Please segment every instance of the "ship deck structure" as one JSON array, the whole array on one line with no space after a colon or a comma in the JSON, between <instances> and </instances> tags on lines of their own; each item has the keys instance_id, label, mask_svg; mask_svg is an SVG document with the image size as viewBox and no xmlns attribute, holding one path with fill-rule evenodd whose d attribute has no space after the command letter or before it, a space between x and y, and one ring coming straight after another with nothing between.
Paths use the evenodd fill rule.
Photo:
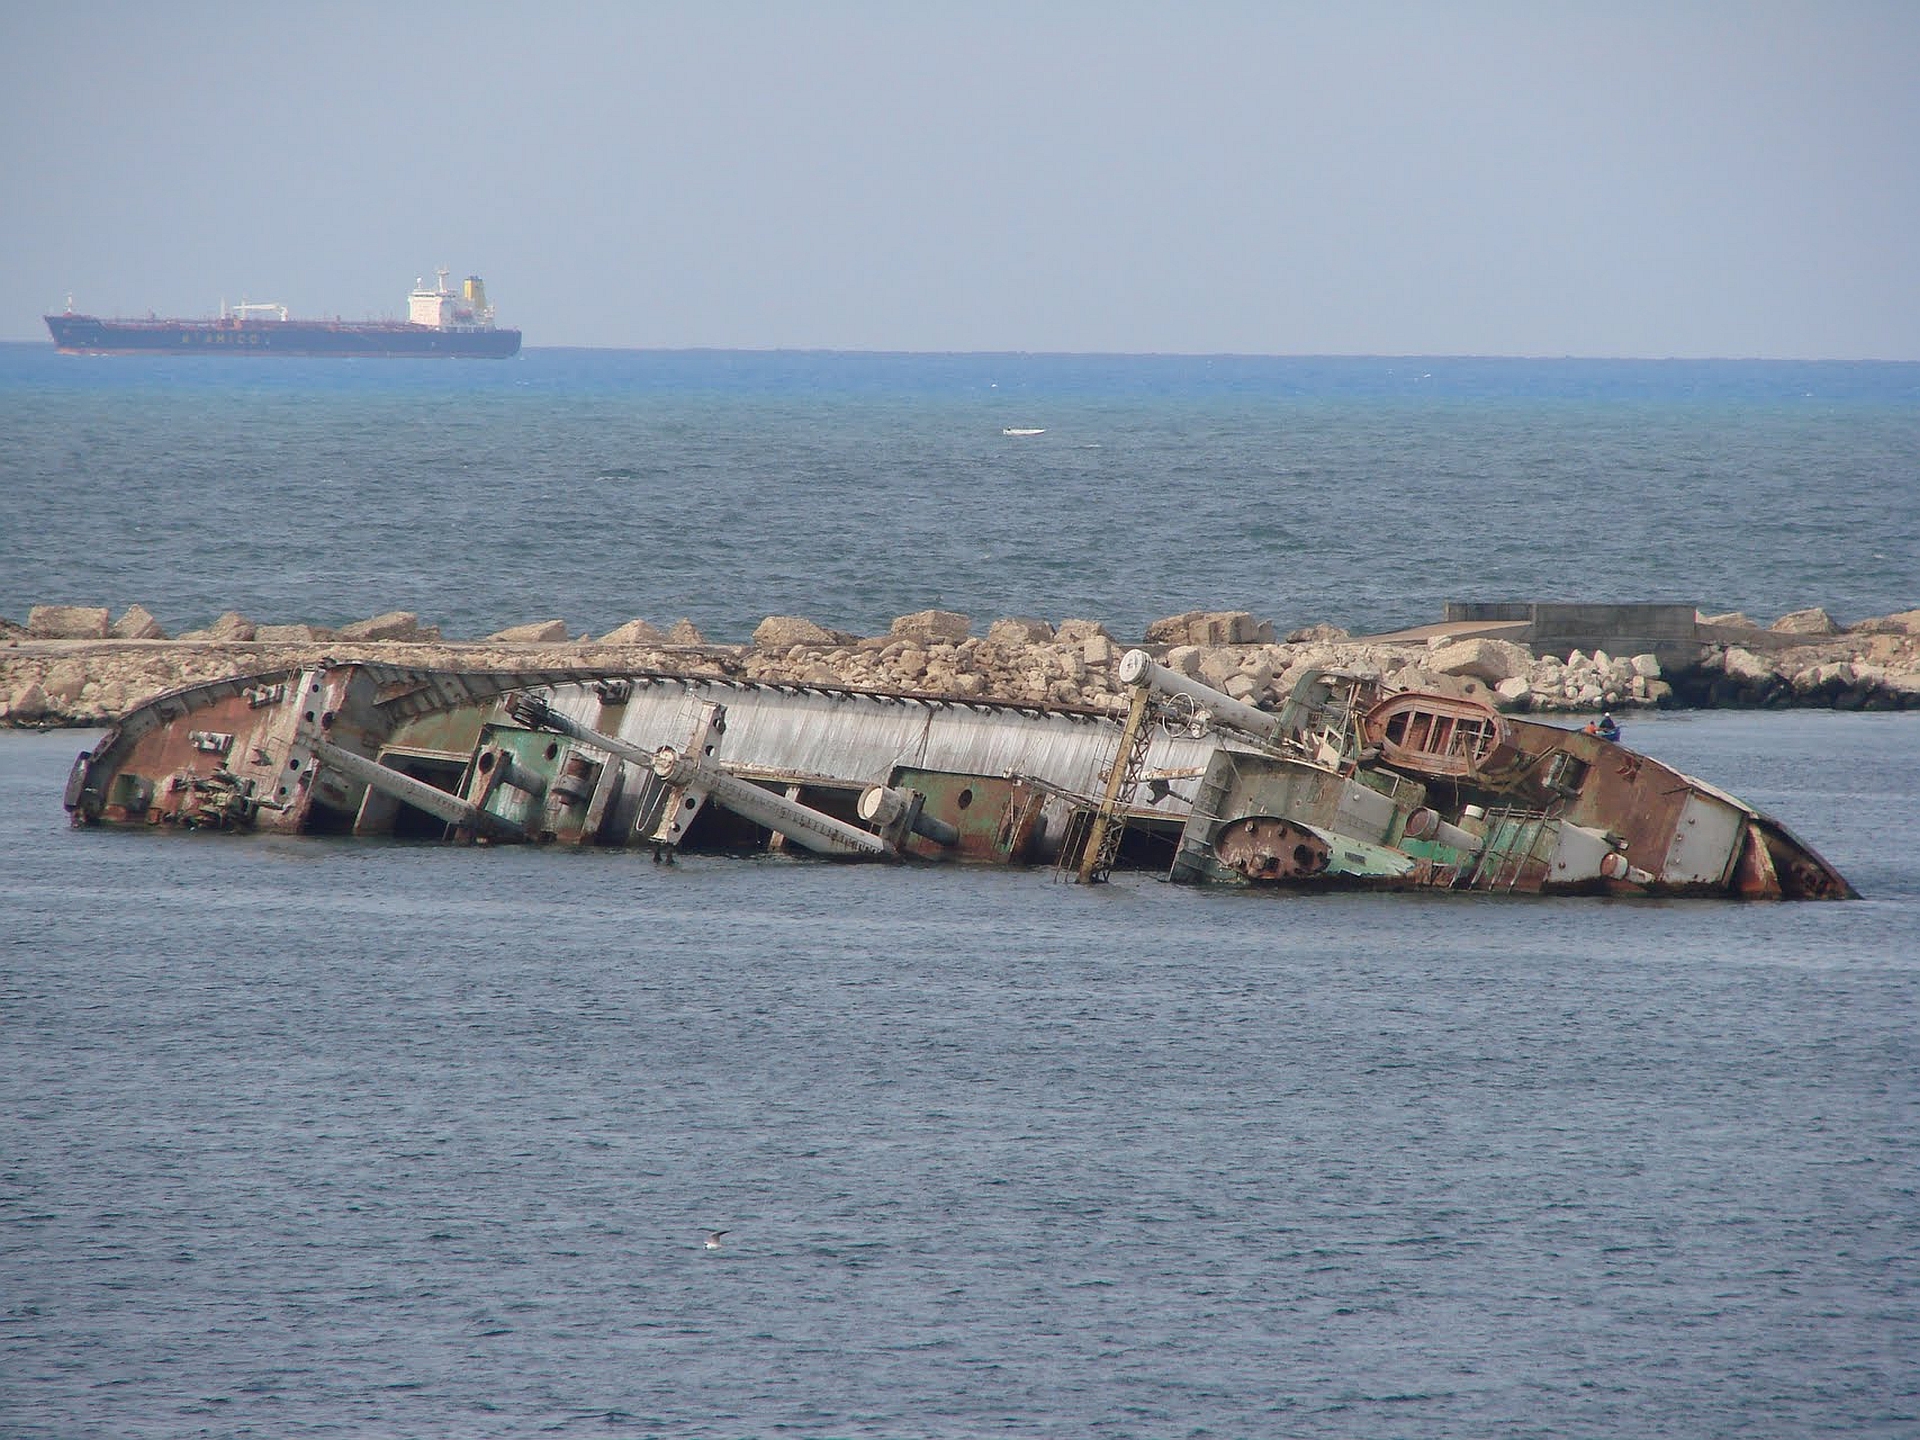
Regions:
<instances>
[{"instance_id":1,"label":"ship deck structure","mask_svg":"<svg viewBox=\"0 0 1920 1440\"><path fill-rule=\"evenodd\" d=\"M419 280L409 296L406 320L295 319L284 305L258 302L222 303L218 315L203 319L105 318L74 312L70 298L66 312L43 317L55 344L61 353L88 355L219 355L339 358L509 358L520 353L522 334L518 329L498 327L481 277L469 275L457 292L448 285L448 270L441 268L434 285Z\"/></svg>"},{"instance_id":2,"label":"ship deck structure","mask_svg":"<svg viewBox=\"0 0 1920 1440\"><path fill-rule=\"evenodd\" d=\"M1160 873L1173 882L1294 891L1328 888L1789 899L1853 898L1852 884L1776 818L1621 744L1454 696L1384 690L1377 677L1316 670L1302 677L1279 712L1254 708L1133 650L1121 662L1126 711L645 671L432 671L364 660L242 675L176 690L136 709L76 760L64 799L74 823L484 842L638 847L666 860L683 851L791 850L847 860L1047 866L1089 883L1126 868Z\"/></svg>"}]
</instances>

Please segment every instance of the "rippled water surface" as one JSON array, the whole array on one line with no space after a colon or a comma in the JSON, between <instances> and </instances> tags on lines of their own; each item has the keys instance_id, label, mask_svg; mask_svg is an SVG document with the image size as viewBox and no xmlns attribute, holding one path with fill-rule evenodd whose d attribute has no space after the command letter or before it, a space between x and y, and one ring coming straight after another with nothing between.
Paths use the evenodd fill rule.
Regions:
<instances>
[{"instance_id":1,"label":"rippled water surface","mask_svg":"<svg viewBox=\"0 0 1920 1440\"><path fill-rule=\"evenodd\" d=\"M1920 952L1920 723L1911 714L1647 717L1629 742L1777 813L1867 893L1849 906L1501 902L1481 897L1253 897L1175 889L1138 875L1087 891L1035 874L556 853L68 831L58 801L80 735L0 735L0 1435L21 1436L675 1435L1904 1436L1920 1432L1916 954ZM89 360L0 345L0 616L46 601L147 606L176 631L236 607L259 621L339 621L403 607L466 637L550 615L596 633L638 614L740 640L769 612L870 632L917 608L1105 619L1119 635L1194 606L1372 630L1436 619L1447 599L1683 600L1765 616L1816 603L1849 620L1920 604L1920 365L531 352L513 364Z\"/></svg>"},{"instance_id":2,"label":"rippled water surface","mask_svg":"<svg viewBox=\"0 0 1920 1440\"><path fill-rule=\"evenodd\" d=\"M1427 623L1451 600L1683 601L1762 618L1817 604L1848 621L1914 607L1920 567L1920 365L1904 364L540 351L499 363L60 357L48 346L0 345L0 471L16 526L0 569L0 616L49 601L149 608L176 632L236 607L257 621L337 623L398 607L471 639L510 624L558 617L597 635L638 614L662 624L687 615L714 639L743 640L765 614L803 614L836 628L876 634L896 615L939 605L987 621L1005 614L1098 618L1131 639L1153 618L1194 608L1245 608L1286 628L1329 620L1358 632Z\"/></svg>"},{"instance_id":3,"label":"rippled water surface","mask_svg":"<svg viewBox=\"0 0 1920 1440\"><path fill-rule=\"evenodd\" d=\"M66 830L58 795L81 734L0 735L0 1154L0 1431L13 1436L679 1435L1906 1436L1920 1430L1917 981L1920 977L1920 729L1909 715L1747 714L1642 719L1629 741L1774 811L1851 875L1869 897L1854 905L1561 902L1450 896L1280 898L1182 890L1139 876L1084 890L1040 874L698 859L658 868L631 855Z\"/></svg>"}]
</instances>

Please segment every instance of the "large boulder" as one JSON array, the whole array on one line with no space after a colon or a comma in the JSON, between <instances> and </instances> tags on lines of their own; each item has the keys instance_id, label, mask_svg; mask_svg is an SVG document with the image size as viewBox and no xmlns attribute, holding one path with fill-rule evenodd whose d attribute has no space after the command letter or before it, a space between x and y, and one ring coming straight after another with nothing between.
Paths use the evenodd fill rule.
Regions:
<instances>
[{"instance_id":1,"label":"large boulder","mask_svg":"<svg viewBox=\"0 0 1920 1440\"><path fill-rule=\"evenodd\" d=\"M1830 636L1839 633L1840 628L1828 613L1819 606L1788 613L1776 620L1770 628L1775 633L1783 634L1817 636Z\"/></svg>"},{"instance_id":2,"label":"large boulder","mask_svg":"<svg viewBox=\"0 0 1920 1440\"><path fill-rule=\"evenodd\" d=\"M968 637L972 622L967 616L943 610L930 609L893 619L889 632L893 636L928 643L936 642L955 643Z\"/></svg>"},{"instance_id":3,"label":"large boulder","mask_svg":"<svg viewBox=\"0 0 1920 1440\"><path fill-rule=\"evenodd\" d=\"M1082 644L1093 637L1101 636L1111 640L1115 639L1103 624L1093 620L1069 618L1064 620L1055 628L1053 638L1058 643Z\"/></svg>"},{"instance_id":4,"label":"large boulder","mask_svg":"<svg viewBox=\"0 0 1920 1440\"><path fill-rule=\"evenodd\" d=\"M1045 620L1026 617L1007 617L993 621L988 630L986 638L994 644L1009 648L1052 641L1056 636L1055 628Z\"/></svg>"},{"instance_id":5,"label":"large boulder","mask_svg":"<svg viewBox=\"0 0 1920 1440\"><path fill-rule=\"evenodd\" d=\"M129 688L123 680L105 679L89 685L82 699L86 706L103 719L116 720L121 717L131 708Z\"/></svg>"},{"instance_id":6,"label":"large boulder","mask_svg":"<svg viewBox=\"0 0 1920 1440\"><path fill-rule=\"evenodd\" d=\"M1154 621L1147 627L1144 638L1147 644L1212 646L1273 643L1274 634L1271 624L1255 621L1249 612L1206 612L1194 611Z\"/></svg>"},{"instance_id":7,"label":"large boulder","mask_svg":"<svg viewBox=\"0 0 1920 1440\"><path fill-rule=\"evenodd\" d=\"M895 677L903 683L918 681L927 671L929 657L925 650L916 645L903 643L901 648L890 656L882 656L889 661L889 668Z\"/></svg>"},{"instance_id":8,"label":"large boulder","mask_svg":"<svg viewBox=\"0 0 1920 1440\"><path fill-rule=\"evenodd\" d=\"M111 625L109 634L114 638L138 640L166 639L164 630L153 615L139 604L133 604Z\"/></svg>"},{"instance_id":9,"label":"large boulder","mask_svg":"<svg viewBox=\"0 0 1920 1440\"><path fill-rule=\"evenodd\" d=\"M644 619L635 618L601 636L601 643L611 645L657 646L666 642L666 636L662 631Z\"/></svg>"},{"instance_id":10,"label":"large boulder","mask_svg":"<svg viewBox=\"0 0 1920 1440\"><path fill-rule=\"evenodd\" d=\"M1241 673L1239 652L1230 647L1220 646L1198 647L1197 664L1197 678L1214 689L1224 691L1230 678Z\"/></svg>"},{"instance_id":11,"label":"large boulder","mask_svg":"<svg viewBox=\"0 0 1920 1440\"><path fill-rule=\"evenodd\" d=\"M526 643L564 643L570 638L568 626L563 619L553 619L543 622L532 622L500 630L486 637L489 642L513 644Z\"/></svg>"},{"instance_id":12,"label":"large boulder","mask_svg":"<svg viewBox=\"0 0 1920 1440\"><path fill-rule=\"evenodd\" d=\"M754 646L764 651L784 651L795 645L828 646L838 643L842 637L807 618L792 616L767 616L755 629L752 636Z\"/></svg>"},{"instance_id":13,"label":"large boulder","mask_svg":"<svg viewBox=\"0 0 1920 1440\"><path fill-rule=\"evenodd\" d=\"M1078 683L1085 679L1087 671L1084 656L1079 648L1053 648L1048 653L1048 666L1053 673Z\"/></svg>"},{"instance_id":14,"label":"large boulder","mask_svg":"<svg viewBox=\"0 0 1920 1440\"><path fill-rule=\"evenodd\" d=\"M1884 673L1877 682L1882 691L1895 699L1905 708L1920 708L1920 669Z\"/></svg>"},{"instance_id":15,"label":"large boulder","mask_svg":"<svg viewBox=\"0 0 1920 1440\"><path fill-rule=\"evenodd\" d=\"M1774 677L1776 673L1772 662L1743 647L1729 646L1724 653L1721 666L1728 678L1746 684L1766 681Z\"/></svg>"},{"instance_id":16,"label":"large boulder","mask_svg":"<svg viewBox=\"0 0 1920 1440\"><path fill-rule=\"evenodd\" d=\"M1872 636L1887 635L1920 635L1920 610L1911 610L1886 616L1863 619L1848 628L1847 633Z\"/></svg>"},{"instance_id":17,"label":"large boulder","mask_svg":"<svg viewBox=\"0 0 1920 1440\"><path fill-rule=\"evenodd\" d=\"M28 682L13 690L8 703L8 719L18 721L31 721L43 717L49 709L49 698L43 687L37 682Z\"/></svg>"},{"instance_id":18,"label":"large boulder","mask_svg":"<svg viewBox=\"0 0 1920 1440\"><path fill-rule=\"evenodd\" d=\"M1831 697L1851 685L1856 680L1855 667L1848 661L1829 661L1808 666L1793 672L1788 678L1793 690L1803 698L1824 694Z\"/></svg>"},{"instance_id":19,"label":"large boulder","mask_svg":"<svg viewBox=\"0 0 1920 1440\"><path fill-rule=\"evenodd\" d=\"M666 637L667 644L678 646L704 646L707 642L701 633L688 618L683 617L669 628Z\"/></svg>"},{"instance_id":20,"label":"large boulder","mask_svg":"<svg viewBox=\"0 0 1920 1440\"><path fill-rule=\"evenodd\" d=\"M1507 680L1529 676L1534 664L1534 655L1524 647L1509 641L1476 638L1460 640L1436 646L1423 658L1422 667L1433 673L1477 678L1494 687Z\"/></svg>"},{"instance_id":21,"label":"large boulder","mask_svg":"<svg viewBox=\"0 0 1920 1440\"><path fill-rule=\"evenodd\" d=\"M1199 612L1185 612L1179 615L1164 617L1151 622L1147 625L1143 634L1143 643L1170 646L1194 644L1191 632L1193 622L1197 619Z\"/></svg>"},{"instance_id":22,"label":"large boulder","mask_svg":"<svg viewBox=\"0 0 1920 1440\"><path fill-rule=\"evenodd\" d=\"M35 605L28 614L27 631L32 638L53 639L103 639L109 637L111 614L106 607L55 605Z\"/></svg>"},{"instance_id":23,"label":"large boulder","mask_svg":"<svg viewBox=\"0 0 1920 1440\"><path fill-rule=\"evenodd\" d=\"M323 641L335 638L334 632L329 628L300 623L264 625L257 626L253 637L257 642L303 644Z\"/></svg>"},{"instance_id":24,"label":"large boulder","mask_svg":"<svg viewBox=\"0 0 1920 1440\"><path fill-rule=\"evenodd\" d=\"M259 627L238 611L229 611L203 630L188 630L180 638L215 645L242 645L251 639Z\"/></svg>"},{"instance_id":25,"label":"large boulder","mask_svg":"<svg viewBox=\"0 0 1920 1440\"><path fill-rule=\"evenodd\" d=\"M1492 692L1484 682L1471 675L1438 672L1426 667L1423 663L1413 662L1382 673L1389 688L1426 694L1491 702Z\"/></svg>"},{"instance_id":26,"label":"large boulder","mask_svg":"<svg viewBox=\"0 0 1920 1440\"><path fill-rule=\"evenodd\" d=\"M77 699L86 687L89 679L87 667L75 659L66 659L52 666L40 682L46 696L51 701L66 705Z\"/></svg>"},{"instance_id":27,"label":"large boulder","mask_svg":"<svg viewBox=\"0 0 1920 1440\"><path fill-rule=\"evenodd\" d=\"M1858 651L1858 658L1866 663L1891 669L1905 668L1910 658L1920 654L1920 646L1916 646L1915 638L1900 632L1881 632L1868 634L1865 645Z\"/></svg>"},{"instance_id":28,"label":"large boulder","mask_svg":"<svg viewBox=\"0 0 1920 1440\"><path fill-rule=\"evenodd\" d=\"M367 619L348 623L338 628L337 638L344 641L413 641L421 638L421 628L418 616L411 612L390 612Z\"/></svg>"}]
</instances>

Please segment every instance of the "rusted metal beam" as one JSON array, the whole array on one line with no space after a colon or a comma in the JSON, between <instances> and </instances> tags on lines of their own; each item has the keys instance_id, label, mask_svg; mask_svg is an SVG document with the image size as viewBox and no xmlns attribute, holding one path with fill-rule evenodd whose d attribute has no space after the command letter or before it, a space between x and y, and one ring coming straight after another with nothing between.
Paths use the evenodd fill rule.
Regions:
<instances>
[{"instance_id":1,"label":"rusted metal beam","mask_svg":"<svg viewBox=\"0 0 1920 1440\"><path fill-rule=\"evenodd\" d=\"M660 779L684 789L699 789L728 809L814 853L850 857L885 857L892 853L887 844L877 836L735 776L713 764L682 753L672 747L662 747L653 754L652 770Z\"/></svg>"},{"instance_id":2,"label":"rusted metal beam","mask_svg":"<svg viewBox=\"0 0 1920 1440\"><path fill-rule=\"evenodd\" d=\"M475 833L519 837L520 828L453 794L321 739L308 741L313 755L321 764L426 813Z\"/></svg>"},{"instance_id":3,"label":"rusted metal beam","mask_svg":"<svg viewBox=\"0 0 1920 1440\"><path fill-rule=\"evenodd\" d=\"M542 695L530 692L512 694L507 701L508 714L518 723L535 730L546 730L565 735L581 743L644 767L652 766L655 752L594 729L555 710Z\"/></svg>"}]
</instances>

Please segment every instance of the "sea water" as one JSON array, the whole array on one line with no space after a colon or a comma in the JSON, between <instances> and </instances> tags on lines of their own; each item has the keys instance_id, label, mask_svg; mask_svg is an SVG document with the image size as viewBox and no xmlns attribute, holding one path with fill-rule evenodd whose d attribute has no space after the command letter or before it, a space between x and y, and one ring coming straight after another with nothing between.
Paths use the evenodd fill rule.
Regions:
<instances>
[{"instance_id":1,"label":"sea water","mask_svg":"<svg viewBox=\"0 0 1920 1440\"><path fill-rule=\"evenodd\" d=\"M0 873L6 876L0 1089L0 1430L11 1436L677 1435L1899 1436L1915 1434L1920 1145L1920 749L1912 716L1803 713L1647 718L1628 738L1787 816L1866 892L1853 904L1557 901L1448 895L1283 897L1180 889L1138 874L1084 889L1036 873L690 857L665 868L634 854L67 830L57 797L82 733L0 736Z\"/></svg>"},{"instance_id":2,"label":"sea water","mask_svg":"<svg viewBox=\"0 0 1920 1440\"><path fill-rule=\"evenodd\" d=\"M11 519L0 576L0 614L22 620L32 603L144 604L173 632L237 609L256 621L332 624L403 608L461 638L552 617L595 635L638 615L664 625L685 615L713 640L744 640L765 614L795 614L866 635L929 605L961 611L983 624L1001 615L1096 618L1130 639L1155 617L1194 608L1244 608L1285 628L1327 621L1361 634L1437 620L1447 600L1669 601L1771 617L1816 604L1847 622L1920 604L1920 364L885 355L532 351L509 363L61 357L48 346L0 345L0 469Z\"/></svg>"},{"instance_id":3,"label":"sea water","mask_svg":"<svg viewBox=\"0 0 1920 1440\"><path fill-rule=\"evenodd\" d=\"M1085 890L1037 873L580 852L69 830L58 801L82 732L0 736L0 1432L11 1436L760 1435L1897 1436L1919 1431L1920 725L1911 714L1634 715L1627 742L1774 812L1855 881L1862 902L1810 905L1196 892L1136 874ZM1894 502L1915 459L1908 369L1813 366L1788 394L1791 368L899 357L541 355L502 367L109 362L3 352L10 512L0 614L46 599L146 603L175 627L235 606L262 620L347 618L400 604L467 633L555 612L584 628L684 614L729 639L772 610L865 629L922 604L1135 622L1200 603L1370 627L1432 618L1443 598L1695 598L1764 613L1820 602L1847 618L1912 606L1914 516Z\"/></svg>"}]
</instances>

